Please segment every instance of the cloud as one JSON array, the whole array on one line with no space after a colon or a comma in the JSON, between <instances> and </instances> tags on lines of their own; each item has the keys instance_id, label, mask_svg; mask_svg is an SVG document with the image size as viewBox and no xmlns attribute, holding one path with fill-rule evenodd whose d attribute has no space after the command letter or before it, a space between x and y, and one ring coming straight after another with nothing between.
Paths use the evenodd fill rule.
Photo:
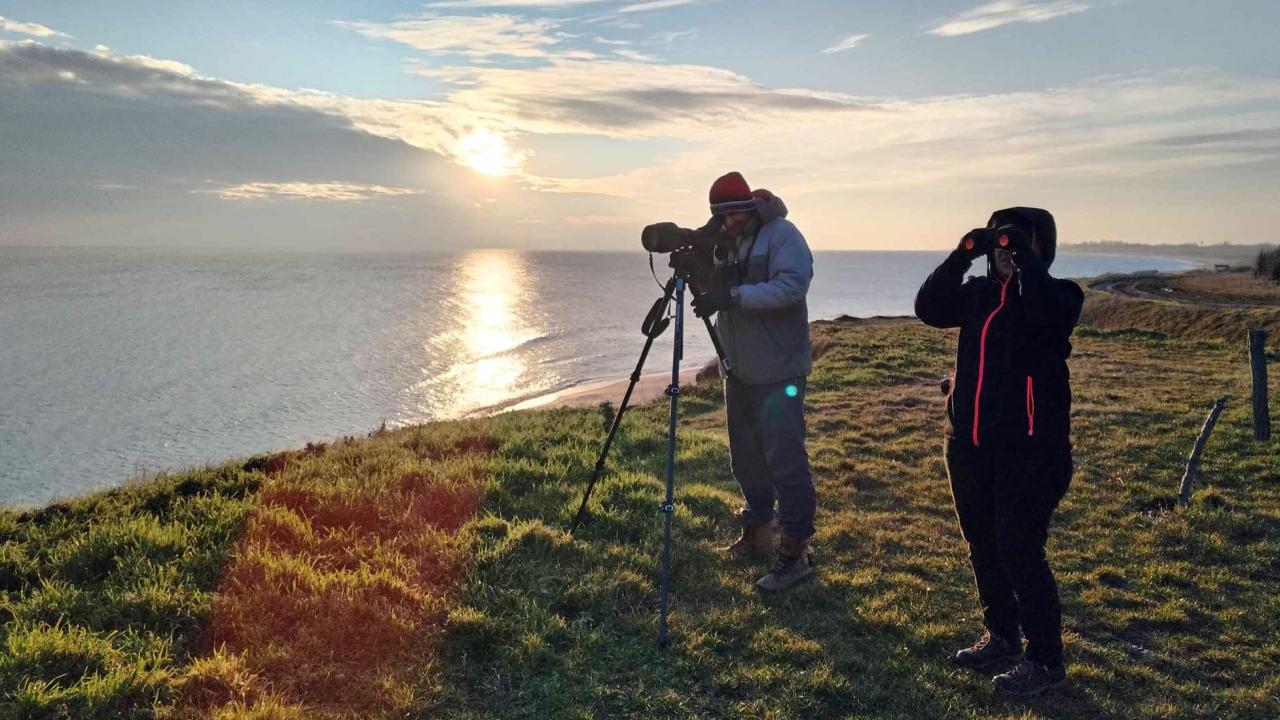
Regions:
<instances>
[{"instance_id":1,"label":"cloud","mask_svg":"<svg viewBox=\"0 0 1280 720\"><path fill-rule=\"evenodd\" d=\"M41 24L35 23L17 21L0 16L0 31L26 35L44 38L57 37L70 38L71 36L55 30Z\"/></svg>"},{"instance_id":2,"label":"cloud","mask_svg":"<svg viewBox=\"0 0 1280 720\"><path fill-rule=\"evenodd\" d=\"M1280 157L1273 132L1280 123L1280 79L1241 79L1210 70L1106 77L1081 84L1035 92L877 101L874 112L836 114L787 111L773 122L738 124L716 132L698 132L693 148L648 167L606 177L579 179L542 178L544 190L603 193L670 204L700 195L711 168L724 168L727 158L784 195L817 195L837 193L924 193L944 187L989 192L1051 187L1065 183L1103 183L1118 179L1172 177ZM657 126L677 137L677 126Z\"/></svg>"},{"instance_id":3,"label":"cloud","mask_svg":"<svg viewBox=\"0 0 1280 720\"><path fill-rule=\"evenodd\" d=\"M1275 147L1280 144L1280 127L1271 127L1227 132L1207 133L1166 137L1151 141L1152 144L1173 147L1187 147L1211 145L1243 145L1251 148L1270 147Z\"/></svg>"},{"instance_id":4,"label":"cloud","mask_svg":"<svg viewBox=\"0 0 1280 720\"><path fill-rule=\"evenodd\" d=\"M753 124L760 125L794 114L841 114L866 110L869 106L851 95L796 89L769 89L731 71L700 65L668 65L622 60L581 61L553 57L545 66L533 68L471 67L446 79L459 84L444 101L451 109L523 132L556 134L580 133L633 138L662 136L693 140L720 133L732 132L735 127Z\"/></svg>"},{"instance_id":5,"label":"cloud","mask_svg":"<svg viewBox=\"0 0 1280 720\"><path fill-rule=\"evenodd\" d=\"M370 99L213 79L157 58L54 48L32 41L0 42L0 196L0 244L97 244L402 249L551 245L559 247L596 247L600 238L549 224L534 231L517 229L518 219L539 212L561 218L577 213L607 215L626 211L627 204L608 197L574 194L550 196L528 190L520 179L484 176L457 164L469 160L463 140L487 129L508 138L497 119L479 118L449 104ZM481 211L473 206L477 196L496 199Z\"/></svg>"},{"instance_id":6,"label":"cloud","mask_svg":"<svg viewBox=\"0 0 1280 720\"><path fill-rule=\"evenodd\" d=\"M618 48L613 51L616 56L636 62L645 63L652 63L660 61L658 57L630 49L622 48Z\"/></svg>"},{"instance_id":7,"label":"cloud","mask_svg":"<svg viewBox=\"0 0 1280 720\"><path fill-rule=\"evenodd\" d=\"M332 181L328 182L294 182L284 183L262 182L249 182L213 190L192 190L197 193L207 192L212 193L225 200L243 200L254 201L282 199L300 199L333 202L364 202L375 198L422 194L423 190L417 189Z\"/></svg>"},{"instance_id":8,"label":"cloud","mask_svg":"<svg viewBox=\"0 0 1280 720\"><path fill-rule=\"evenodd\" d=\"M582 5L597 4L608 0L441 0L436 2L429 2L424 6L428 8L449 9L500 8L549 8L570 7Z\"/></svg>"},{"instance_id":9,"label":"cloud","mask_svg":"<svg viewBox=\"0 0 1280 720\"><path fill-rule=\"evenodd\" d=\"M433 9L519 8L556 9L599 4L607 2L617 2L617 0L438 0L426 4L425 8ZM663 9L697 3L706 0L648 0L641 2L628 4L616 9L620 13L632 13Z\"/></svg>"},{"instance_id":10,"label":"cloud","mask_svg":"<svg viewBox=\"0 0 1280 720\"><path fill-rule=\"evenodd\" d=\"M846 37L836 44L823 50L823 53L832 54L844 51L856 47L864 40L870 36L867 34L854 34Z\"/></svg>"},{"instance_id":11,"label":"cloud","mask_svg":"<svg viewBox=\"0 0 1280 720\"><path fill-rule=\"evenodd\" d=\"M120 55L107 46L100 44L94 47L94 54L108 62L130 64L153 70L161 70L180 75L194 75L195 71L192 66L176 61L155 58L151 56L138 54L130 55Z\"/></svg>"},{"instance_id":12,"label":"cloud","mask_svg":"<svg viewBox=\"0 0 1280 720\"><path fill-rule=\"evenodd\" d=\"M1244 78L1210 69L1119 75L1033 92L896 99L763 86L746 76L719 68L610 59L576 60L555 52L532 67L412 67L445 83L445 97L429 102L372 99L219 80L165 59L54 48L26 40L0 43L0 157L1 243L16 237L42 242L96 241L213 244L226 237L278 245L344 244L359 236L381 247L540 243L584 246L599 229L703 212L706 182L731 166L786 197L820 245L847 244L864 226L850 207L884 215L895 203L902 208L998 198L1025 203L1064 188L1105 193L1121 188L1166 188L1218 169L1280 161L1280 79ZM537 147L541 157L570 157L582 149L630 154L634 160L594 168L633 168L604 176L556 177L511 166L512 177L481 177L454 163L492 169ZM916 229L927 221L914 216L901 222ZM521 227L529 216L544 222ZM497 199L477 208L478 197Z\"/></svg>"},{"instance_id":13,"label":"cloud","mask_svg":"<svg viewBox=\"0 0 1280 720\"><path fill-rule=\"evenodd\" d=\"M687 29L689 30L672 31L664 32L657 35L656 38L665 44L670 45L678 40L685 39L691 39L697 37L700 32L696 29Z\"/></svg>"},{"instance_id":14,"label":"cloud","mask_svg":"<svg viewBox=\"0 0 1280 720\"><path fill-rule=\"evenodd\" d=\"M1001 0L980 5L958 15L927 31L930 34L947 37L971 34L1014 23L1041 23L1057 17L1084 12L1090 8L1089 4L1068 0L1057 0L1049 2L1028 2L1024 0Z\"/></svg>"},{"instance_id":15,"label":"cloud","mask_svg":"<svg viewBox=\"0 0 1280 720\"><path fill-rule=\"evenodd\" d=\"M543 58L549 55L548 49L564 40L565 36L552 34L558 23L543 19L528 20L507 15L464 16L430 15L382 23L359 21L334 21L337 26L356 31L368 38L393 41L432 53L457 53L473 59L501 56L521 58Z\"/></svg>"},{"instance_id":16,"label":"cloud","mask_svg":"<svg viewBox=\"0 0 1280 720\"><path fill-rule=\"evenodd\" d=\"M700 0L649 0L645 2L636 3L624 6L618 9L618 13L624 13L645 12L664 9L692 4L702 1Z\"/></svg>"}]
</instances>

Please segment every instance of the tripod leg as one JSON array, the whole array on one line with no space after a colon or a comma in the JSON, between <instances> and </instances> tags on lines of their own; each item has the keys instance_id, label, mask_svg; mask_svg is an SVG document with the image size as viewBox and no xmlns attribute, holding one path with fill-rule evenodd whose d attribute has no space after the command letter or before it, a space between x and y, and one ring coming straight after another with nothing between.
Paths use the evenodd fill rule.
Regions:
<instances>
[{"instance_id":1,"label":"tripod leg","mask_svg":"<svg viewBox=\"0 0 1280 720\"><path fill-rule=\"evenodd\" d=\"M574 534L585 518L590 495L604 468L607 456L630 400L633 391L640 378L642 369L655 338L648 338L643 348L636 366L631 376L629 385L614 417L602 448L598 456L592 476L585 490L579 507L570 528L570 534Z\"/></svg>"},{"instance_id":2,"label":"tripod leg","mask_svg":"<svg viewBox=\"0 0 1280 720\"><path fill-rule=\"evenodd\" d=\"M683 350L683 309L684 279L677 278L675 288L676 308L675 313L675 333L671 384L666 392L670 397L670 405L667 460L665 484L665 499L661 507L664 517L664 533L660 588L659 647L666 647L668 640L668 596L671 542L671 530L674 494L673 492L678 402L680 390L680 366Z\"/></svg>"},{"instance_id":3,"label":"tripod leg","mask_svg":"<svg viewBox=\"0 0 1280 720\"><path fill-rule=\"evenodd\" d=\"M665 330L666 325L661 316L674 294L676 280L673 275L664 288L664 296L654 304L643 326L643 331L647 338L634 370L630 378L630 382L611 425L601 451L598 456L592 476L586 488L581 502L570 529L570 534L574 534L585 518L590 495L604 468L607 456L626 410L635 387L639 380L649 352L655 339Z\"/></svg>"},{"instance_id":4,"label":"tripod leg","mask_svg":"<svg viewBox=\"0 0 1280 720\"><path fill-rule=\"evenodd\" d=\"M709 317L704 317L702 319L717 355L723 375L729 378L732 374L732 369L719 338Z\"/></svg>"}]
</instances>

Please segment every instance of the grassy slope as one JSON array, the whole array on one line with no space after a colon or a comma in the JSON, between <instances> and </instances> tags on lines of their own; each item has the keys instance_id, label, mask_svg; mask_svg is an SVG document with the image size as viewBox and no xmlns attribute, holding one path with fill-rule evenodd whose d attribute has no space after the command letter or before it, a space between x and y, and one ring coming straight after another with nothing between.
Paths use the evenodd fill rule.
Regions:
<instances>
[{"instance_id":1,"label":"grassy slope","mask_svg":"<svg viewBox=\"0 0 1280 720\"><path fill-rule=\"evenodd\" d=\"M200 628L213 605L213 588L247 514L261 475L229 466L154 480L28 513L0 512L0 677L0 717L147 717L153 704L171 699L183 667L202 649Z\"/></svg>"},{"instance_id":2,"label":"grassy slope","mask_svg":"<svg viewBox=\"0 0 1280 720\"><path fill-rule=\"evenodd\" d=\"M1253 278L1251 271L1226 273L1190 273L1172 276L1152 275L1108 276L1095 285L1118 279L1134 283L1152 297L1134 297L1102 290L1087 289L1081 321L1096 328L1113 330L1138 327L1169 336L1192 340L1220 339L1244 345L1248 329L1264 329L1268 331L1273 346L1280 342L1280 285ZM1175 292L1164 296L1165 287Z\"/></svg>"},{"instance_id":3,"label":"grassy slope","mask_svg":"<svg viewBox=\"0 0 1280 720\"><path fill-rule=\"evenodd\" d=\"M773 599L755 596L749 584L764 569L721 562L712 548L732 536L737 494L728 472L721 405L715 388L699 388L682 399L672 604L673 647L656 651L656 582L666 412L661 403L632 411L592 505L594 520L574 539L564 531L594 462L605 419L593 410L534 411L391 433L309 461L301 478L358 475L364 487L403 482L407 462L437 475L438 452L393 455L436 435L481 434L494 443L477 474L486 498L480 514L461 531L473 557L461 590L448 601L443 662L422 659L412 703L430 717L747 717L1275 717L1280 714L1280 645L1273 628L1280 624L1280 446L1252 443L1247 416L1248 369L1239 343L1187 342L1141 332L1080 330L1075 360L1077 476L1055 524L1050 550L1062 586L1073 688L1049 701L1009 704L994 697L984 676L953 670L944 659L978 630L978 613L940 459L938 377L946 371L955 339L908 321L882 325L815 323L815 341L830 344L810 380L810 449L821 494L818 537L822 582ZM54 718L58 698L106 718L176 700L190 677L191 652L207 657L194 628L210 620L220 564L231 565L237 530L260 505L249 491L286 478L227 466L89 498L37 517L0 513L0 619L0 693L9 695L9 714ZM1209 402L1220 393L1233 396L1205 455L1206 484L1185 512L1164 509ZM296 717L305 700L258 708L258 717ZM252 716L230 707L226 717Z\"/></svg>"},{"instance_id":4,"label":"grassy slope","mask_svg":"<svg viewBox=\"0 0 1280 720\"><path fill-rule=\"evenodd\" d=\"M948 367L953 338L908 322L894 326L815 324L816 338L834 343L811 379L810 449L822 497L817 545L823 565L821 583L781 597L757 598L749 584L762 569L722 563L712 547L732 535L735 498L714 394L689 404L681 443L672 622L676 640L666 653L655 650L654 582L658 535L663 408L651 407L630 421L612 473L596 493L596 520L575 539L563 533L600 433L600 418L569 412L500 418L504 443L486 517L475 524L477 555L461 605L451 612L446 709L458 717L604 717L608 716L759 717L1274 717L1280 713L1276 594L1280 586L1280 468L1276 448L1251 443L1245 406L1247 367L1234 347L1155 339L1143 334L1082 331L1075 360L1077 473L1049 548L1062 584L1074 689L1049 701L1006 703L993 697L986 677L951 669L945 656L974 637L979 624L963 545L956 530L940 458L938 377ZM1207 450L1204 489L1186 512L1162 512L1208 404L1220 392L1235 397Z\"/></svg>"}]
</instances>

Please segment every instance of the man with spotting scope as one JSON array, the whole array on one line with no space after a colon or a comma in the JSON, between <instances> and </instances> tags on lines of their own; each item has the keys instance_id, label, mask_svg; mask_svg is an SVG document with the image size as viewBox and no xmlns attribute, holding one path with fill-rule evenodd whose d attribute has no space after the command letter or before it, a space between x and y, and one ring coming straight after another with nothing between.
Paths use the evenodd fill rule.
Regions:
<instances>
[{"instance_id":1,"label":"man with spotting scope","mask_svg":"<svg viewBox=\"0 0 1280 720\"><path fill-rule=\"evenodd\" d=\"M773 570L758 580L755 587L762 592L777 592L812 578L814 572L809 543L814 531L816 495L805 444L804 402L806 379L812 367L806 296L813 275L812 255L802 234L786 217L787 210L781 199L762 189L753 193L740 173L731 172L717 179L710 189L710 209L714 216L708 227L731 239L734 252L715 257L716 265L728 281L692 300L693 311L700 319L716 313L715 327L732 371L724 386L732 473L741 488L745 503L741 511L742 533L725 551L735 559L766 559L772 554L775 514L781 533Z\"/></svg>"}]
</instances>

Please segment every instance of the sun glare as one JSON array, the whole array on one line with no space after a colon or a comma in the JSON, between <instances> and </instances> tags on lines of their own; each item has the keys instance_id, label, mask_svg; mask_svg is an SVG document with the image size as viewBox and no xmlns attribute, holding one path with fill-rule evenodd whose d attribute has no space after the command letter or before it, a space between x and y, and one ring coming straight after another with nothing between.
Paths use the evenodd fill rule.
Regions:
<instances>
[{"instance_id":1,"label":"sun glare","mask_svg":"<svg viewBox=\"0 0 1280 720\"><path fill-rule=\"evenodd\" d=\"M495 176L505 176L517 171L523 158L510 147L505 136L487 129L478 129L459 139L455 147L455 153L462 164L484 174Z\"/></svg>"}]
</instances>

